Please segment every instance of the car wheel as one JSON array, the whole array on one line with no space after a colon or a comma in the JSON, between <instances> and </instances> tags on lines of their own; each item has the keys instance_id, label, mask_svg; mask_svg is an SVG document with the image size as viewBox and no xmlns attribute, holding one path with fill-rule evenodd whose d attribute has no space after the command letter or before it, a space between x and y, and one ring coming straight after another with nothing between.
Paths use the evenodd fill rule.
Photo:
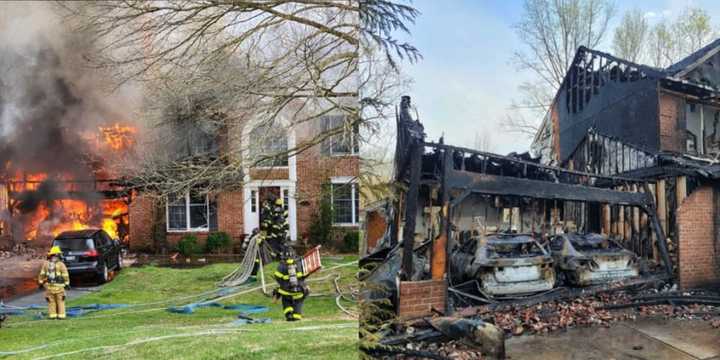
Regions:
<instances>
[{"instance_id":1,"label":"car wheel","mask_svg":"<svg viewBox=\"0 0 720 360\"><path fill-rule=\"evenodd\" d=\"M99 274L99 280L102 285L108 281L108 270L107 263L104 263L102 269L102 270Z\"/></svg>"},{"instance_id":2,"label":"car wheel","mask_svg":"<svg viewBox=\"0 0 720 360\"><path fill-rule=\"evenodd\" d=\"M117 258L117 265L116 269L118 270L122 269L123 264L122 266L123 259L122 254L123 253L119 252Z\"/></svg>"}]
</instances>

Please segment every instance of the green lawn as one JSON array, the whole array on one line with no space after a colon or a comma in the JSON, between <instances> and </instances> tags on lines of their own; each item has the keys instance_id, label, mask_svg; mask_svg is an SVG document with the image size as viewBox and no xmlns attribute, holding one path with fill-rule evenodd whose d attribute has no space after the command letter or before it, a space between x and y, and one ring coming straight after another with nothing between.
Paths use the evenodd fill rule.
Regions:
<instances>
[{"instance_id":1,"label":"green lawn","mask_svg":"<svg viewBox=\"0 0 720 360\"><path fill-rule=\"evenodd\" d=\"M169 305L182 305L202 298L167 301L180 297L193 295L214 289L217 281L235 268L235 264L218 264L192 269L175 269L150 266L124 269L118 277L97 292L88 294L69 302L68 306L97 303L147 304L129 308L101 311L63 321L33 320L31 315L11 317L0 330L0 352L32 350L12 357L23 359L61 358L66 359L240 359L341 359L356 358L357 336L357 319L340 311L336 305L332 278L340 276L339 284L343 291L355 286L356 264L329 269L336 266L357 260L356 256L330 257L323 260L324 269L310 277L309 285L312 293L321 296L312 296L305 302L304 321L288 323L284 321L279 303L275 304L259 290L252 290L260 284L254 283L244 286L246 293L222 300L223 304L256 304L269 306L271 311L252 316L273 318L271 324L231 325L238 311L215 308L199 308L192 314L174 314L164 310ZM272 274L276 264L268 264L265 274ZM342 301L342 305L352 310L356 309L353 303ZM269 285L274 285L275 281L266 276ZM323 281L311 281L328 277Z\"/></svg>"}]
</instances>

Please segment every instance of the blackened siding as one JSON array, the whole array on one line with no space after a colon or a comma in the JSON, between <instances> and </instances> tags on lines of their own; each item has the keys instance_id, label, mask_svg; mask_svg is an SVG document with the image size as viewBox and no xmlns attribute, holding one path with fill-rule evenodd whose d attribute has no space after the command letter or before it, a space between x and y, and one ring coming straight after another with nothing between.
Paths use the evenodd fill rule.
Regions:
<instances>
[{"instance_id":1,"label":"blackened siding","mask_svg":"<svg viewBox=\"0 0 720 360\"><path fill-rule=\"evenodd\" d=\"M560 163L565 162L574 151L587 134L588 129L594 127L601 133L621 139L625 142L650 151L655 151L659 150L658 104L657 80L650 78L622 81L618 80L606 82L589 96L582 96L582 106L567 93L569 89L563 88L556 97L560 131L559 138L559 145Z\"/></svg>"}]
</instances>

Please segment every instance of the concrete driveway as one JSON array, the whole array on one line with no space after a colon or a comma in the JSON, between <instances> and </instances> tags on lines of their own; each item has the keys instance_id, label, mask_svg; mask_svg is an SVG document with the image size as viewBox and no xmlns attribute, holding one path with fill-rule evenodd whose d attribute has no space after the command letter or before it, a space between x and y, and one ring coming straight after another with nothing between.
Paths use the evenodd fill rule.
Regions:
<instances>
[{"instance_id":1,"label":"concrete driveway","mask_svg":"<svg viewBox=\"0 0 720 360\"><path fill-rule=\"evenodd\" d=\"M616 323L608 328L597 327L575 328L563 332L546 335L537 335L514 337L507 341L506 349L510 359L566 359L605 360L609 359L658 360L720 360L720 329L713 329L707 321L696 320L660 319L641 319L636 321Z\"/></svg>"}]
</instances>

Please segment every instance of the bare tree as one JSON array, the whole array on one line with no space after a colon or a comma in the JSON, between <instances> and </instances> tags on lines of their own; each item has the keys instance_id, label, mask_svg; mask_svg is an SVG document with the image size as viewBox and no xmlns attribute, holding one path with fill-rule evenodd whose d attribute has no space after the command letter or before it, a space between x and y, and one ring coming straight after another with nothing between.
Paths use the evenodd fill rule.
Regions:
<instances>
[{"instance_id":1,"label":"bare tree","mask_svg":"<svg viewBox=\"0 0 720 360\"><path fill-rule=\"evenodd\" d=\"M693 52L703 47L713 40L717 33L712 28L710 15L704 9L691 7L684 10L675 23L674 28L676 39L676 44L681 55L684 56Z\"/></svg>"},{"instance_id":2,"label":"bare tree","mask_svg":"<svg viewBox=\"0 0 720 360\"><path fill-rule=\"evenodd\" d=\"M648 45L646 48L646 56L650 65L660 68L664 68L676 61L678 52L675 38L673 35L670 25L665 21L661 21L653 26L648 35Z\"/></svg>"},{"instance_id":3,"label":"bare tree","mask_svg":"<svg viewBox=\"0 0 720 360\"><path fill-rule=\"evenodd\" d=\"M482 151L489 152L493 151L494 147L489 132L485 131L481 132L476 131L475 134L473 146L474 149Z\"/></svg>"},{"instance_id":4,"label":"bare tree","mask_svg":"<svg viewBox=\"0 0 720 360\"><path fill-rule=\"evenodd\" d=\"M573 58L578 46L596 47L604 38L608 30L608 25L615 12L614 3L609 0L525 0L523 18L515 27L518 38L524 44L524 49L518 51L513 55L513 59L520 69L530 71L537 80L524 82L519 89L523 99L513 102L503 126L507 130L527 135L527 127L538 129L541 116L546 113L556 89L560 86L567 69ZM530 110L529 116L525 110Z\"/></svg>"},{"instance_id":5,"label":"bare tree","mask_svg":"<svg viewBox=\"0 0 720 360\"><path fill-rule=\"evenodd\" d=\"M662 21L653 26L648 37L648 45L646 49L646 57L651 65L661 68L664 68L680 60L686 56L708 44L717 37L717 32L713 30L711 17L704 9L689 7L682 12L674 22L670 23L666 21Z\"/></svg>"},{"instance_id":6,"label":"bare tree","mask_svg":"<svg viewBox=\"0 0 720 360\"><path fill-rule=\"evenodd\" d=\"M89 57L99 66L116 69L119 81L140 80L176 93L147 112L153 124L167 124L169 119L186 118L202 124L190 124L210 134L217 129L226 129L228 146L216 156L207 157L201 152L181 157L156 156L157 151L147 151L147 158L136 161L132 174L139 186L161 194L185 190L199 184L209 191L224 186L231 178L236 184L248 162L247 155L253 153L246 129L250 126L265 129L281 128L311 134L304 140L275 153L264 152L250 161L256 164L273 158L296 154L321 143L330 137L372 125L363 115L367 107L378 109L388 106L381 98L361 96L357 89L367 80L359 70L365 47L378 48L394 67L397 59L418 59L419 53L413 46L393 38L393 31L404 31L418 13L412 7L390 0L335 1L313 0L272 0L195 1L183 0L156 2L126 0L108 2L72 3L65 6L84 27L93 30L104 51ZM328 114L342 114L345 120L332 128L317 129L317 120ZM199 111L209 116L187 116L188 111L167 111L169 101L185 102L185 110ZM173 135L161 132L150 138L157 143ZM213 96L197 96L207 91Z\"/></svg>"},{"instance_id":7,"label":"bare tree","mask_svg":"<svg viewBox=\"0 0 720 360\"><path fill-rule=\"evenodd\" d=\"M649 24L644 14L641 10L636 8L625 13L619 25L615 28L613 40L613 45L614 55L635 62L640 62L643 55L649 33Z\"/></svg>"}]
</instances>

